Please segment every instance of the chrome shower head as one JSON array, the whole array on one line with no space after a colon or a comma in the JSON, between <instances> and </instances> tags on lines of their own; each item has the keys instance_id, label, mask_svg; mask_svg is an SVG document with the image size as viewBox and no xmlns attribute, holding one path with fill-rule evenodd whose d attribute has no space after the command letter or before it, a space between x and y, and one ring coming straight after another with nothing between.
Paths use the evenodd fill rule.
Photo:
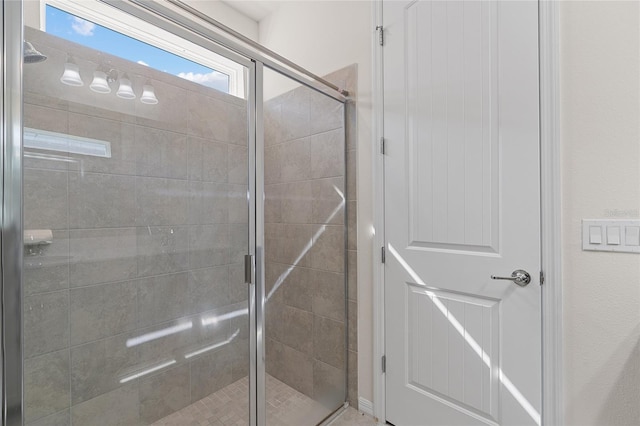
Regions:
<instances>
[{"instance_id":1,"label":"chrome shower head","mask_svg":"<svg viewBox=\"0 0 640 426\"><path fill-rule=\"evenodd\" d=\"M43 62L47 59L47 56L38 51L34 47L30 42L24 41L23 47L24 51L24 63L27 64Z\"/></svg>"}]
</instances>

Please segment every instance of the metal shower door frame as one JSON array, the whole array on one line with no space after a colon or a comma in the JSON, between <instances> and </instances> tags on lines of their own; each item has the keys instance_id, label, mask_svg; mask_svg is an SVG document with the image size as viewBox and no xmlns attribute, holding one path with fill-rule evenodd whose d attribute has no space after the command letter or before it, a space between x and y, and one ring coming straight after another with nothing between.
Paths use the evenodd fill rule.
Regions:
<instances>
[{"instance_id":1,"label":"metal shower door frame","mask_svg":"<svg viewBox=\"0 0 640 426\"><path fill-rule=\"evenodd\" d=\"M2 64L0 72L2 80L2 100L0 104L2 144L0 166L2 170L2 223L0 232L1 258L1 298L2 322L1 327L2 349L2 424L6 426L15 426L22 425L23 398L22 379L22 347L21 343L22 329L22 217L22 70L23 32L22 1L3 0L0 11L2 27Z\"/></svg>"}]
</instances>

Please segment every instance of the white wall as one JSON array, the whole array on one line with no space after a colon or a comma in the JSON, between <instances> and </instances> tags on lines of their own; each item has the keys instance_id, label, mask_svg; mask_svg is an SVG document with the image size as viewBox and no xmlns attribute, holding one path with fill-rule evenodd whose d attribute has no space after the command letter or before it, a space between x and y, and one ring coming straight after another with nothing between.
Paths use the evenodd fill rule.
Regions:
<instances>
[{"instance_id":1,"label":"white wall","mask_svg":"<svg viewBox=\"0 0 640 426\"><path fill-rule=\"evenodd\" d=\"M34 28L40 28L40 15L41 9L40 0L25 0L23 4L23 17L25 26L28 26Z\"/></svg>"},{"instance_id":2,"label":"white wall","mask_svg":"<svg viewBox=\"0 0 640 426\"><path fill-rule=\"evenodd\" d=\"M371 39L373 33L370 1L319 1L279 2L279 8L259 22L259 42L269 48L318 75L324 75L354 63L358 63L358 88L357 99L358 141L357 152L358 186L357 190L358 204L358 383L360 396L372 401L373 395L372 373L373 369L372 356L372 244L371 234L372 218L371 148L372 111L371 107L372 93Z\"/></svg>"},{"instance_id":3,"label":"white wall","mask_svg":"<svg viewBox=\"0 0 640 426\"><path fill-rule=\"evenodd\" d=\"M640 425L640 257L636 254L614 254L581 251L580 220L588 218L602 218L615 209L623 217L639 217L640 199L640 76L639 11L638 2L581 1L561 4L561 85L563 165L564 311L566 425Z\"/></svg>"},{"instance_id":4,"label":"white wall","mask_svg":"<svg viewBox=\"0 0 640 426\"><path fill-rule=\"evenodd\" d=\"M236 31L256 41L258 40L258 23L252 19L242 14L219 0L184 0L184 2L213 18Z\"/></svg>"}]
</instances>

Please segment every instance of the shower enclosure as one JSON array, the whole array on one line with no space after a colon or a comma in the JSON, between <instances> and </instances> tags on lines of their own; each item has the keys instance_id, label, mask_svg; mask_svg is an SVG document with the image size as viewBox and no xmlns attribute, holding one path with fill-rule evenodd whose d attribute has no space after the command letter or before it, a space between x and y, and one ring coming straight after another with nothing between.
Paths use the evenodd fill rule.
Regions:
<instances>
[{"instance_id":1,"label":"shower enclosure","mask_svg":"<svg viewBox=\"0 0 640 426\"><path fill-rule=\"evenodd\" d=\"M38 8L24 7L17 1L3 1L3 140L2 318L4 425L182 425L186 424L313 425L328 421L345 404L347 371L345 96L333 86L220 30L220 26L179 2L43 0Z\"/></svg>"}]
</instances>

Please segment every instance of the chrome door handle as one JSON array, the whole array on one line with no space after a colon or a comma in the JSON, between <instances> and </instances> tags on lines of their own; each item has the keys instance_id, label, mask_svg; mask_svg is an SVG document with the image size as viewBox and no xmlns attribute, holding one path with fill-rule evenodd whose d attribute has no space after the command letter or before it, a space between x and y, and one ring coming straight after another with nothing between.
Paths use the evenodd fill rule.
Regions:
<instances>
[{"instance_id":1,"label":"chrome door handle","mask_svg":"<svg viewBox=\"0 0 640 426\"><path fill-rule=\"evenodd\" d=\"M516 270L512 272L511 277L502 277L491 275L491 279L498 280L507 280L512 281L519 286L524 287L531 282L531 277L529 273L523 270Z\"/></svg>"}]
</instances>

